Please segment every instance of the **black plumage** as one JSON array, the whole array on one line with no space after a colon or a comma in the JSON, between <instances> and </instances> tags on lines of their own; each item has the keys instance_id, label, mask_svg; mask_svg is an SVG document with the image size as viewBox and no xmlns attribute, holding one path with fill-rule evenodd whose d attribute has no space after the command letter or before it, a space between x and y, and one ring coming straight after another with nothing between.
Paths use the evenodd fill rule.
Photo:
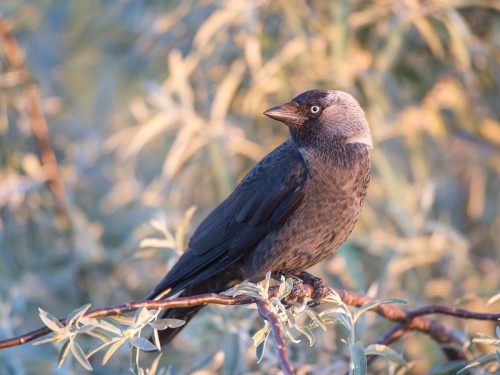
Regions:
<instances>
[{"instance_id":1,"label":"black plumage","mask_svg":"<svg viewBox=\"0 0 500 375\"><path fill-rule=\"evenodd\" d=\"M354 98L347 93L330 90L313 90L301 94L290 102L263 112L269 117L284 123L290 128L291 137L259 162L244 178L232 193L202 221L194 233L185 252L147 299L167 298L180 292L184 296L223 291L244 280L260 281L268 271L298 274L332 254L345 240L351 232L358 217L369 181L370 160L368 151L372 146L370 131L363 112ZM164 317L177 318L188 321L201 307L166 310ZM162 330L160 337L162 344L169 342L181 329Z\"/></svg>"}]
</instances>

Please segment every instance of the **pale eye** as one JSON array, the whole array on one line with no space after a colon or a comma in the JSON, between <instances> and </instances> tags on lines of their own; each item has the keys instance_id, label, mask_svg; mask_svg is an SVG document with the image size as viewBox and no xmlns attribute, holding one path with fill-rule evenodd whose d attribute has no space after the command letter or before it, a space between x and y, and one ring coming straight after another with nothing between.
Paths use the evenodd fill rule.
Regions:
<instances>
[{"instance_id":1,"label":"pale eye","mask_svg":"<svg viewBox=\"0 0 500 375\"><path fill-rule=\"evenodd\" d=\"M310 108L310 112L313 114L318 114L320 111L321 110L319 106L313 105L315 106L311 106Z\"/></svg>"}]
</instances>

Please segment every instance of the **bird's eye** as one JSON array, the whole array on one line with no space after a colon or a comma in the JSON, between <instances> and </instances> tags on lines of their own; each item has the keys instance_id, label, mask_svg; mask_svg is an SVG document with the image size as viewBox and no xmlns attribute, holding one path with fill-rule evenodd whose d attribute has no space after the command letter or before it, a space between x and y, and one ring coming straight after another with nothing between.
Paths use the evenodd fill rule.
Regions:
<instances>
[{"instance_id":1,"label":"bird's eye","mask_svg":"<svg viewBox=\"0 0 500 375\"><path fill-rule=\"evenodd\" d=\"M320 111L321 110L319 106L313 105L315 106L311 106L310 108L310 112L313 114L318 114Z\"/></svg>"}]
</instances>

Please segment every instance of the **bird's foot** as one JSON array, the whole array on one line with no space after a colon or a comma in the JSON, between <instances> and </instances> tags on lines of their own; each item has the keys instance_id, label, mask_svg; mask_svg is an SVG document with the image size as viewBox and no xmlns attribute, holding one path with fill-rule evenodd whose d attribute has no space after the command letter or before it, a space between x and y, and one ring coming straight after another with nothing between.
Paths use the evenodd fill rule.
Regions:
<instances>
[{"instance_id":1,"label":"bird's foot","mask_svg":"<svg viewBox=\"0 0 500 375\"><path fill-rule=\"evenodd\" d=\"M271 276L276 280L281 280L281 277L285 277L285 279L293 279L293 284L292 289L283 302L287 306L289 307L297 303L302 303L309 295L308 289L304 287L304 283L302 279L295 275L284 273L276 273Z\"/></svg>"},{"instance_id":2,"label":"bird's foot","mask_svg":"<svg viewBox=\"0 0 500 375\"><path fill-rule=\"evenodd\" d=\"M328 295L329 295L331 290L328 284L325 283L322 279L304 271L296 276L301 279L303 283L312 285L314 291L311 297L312 301L309 305L311 306L315 306L319 305L322 300Z\"/></svg>"}]
</instances>

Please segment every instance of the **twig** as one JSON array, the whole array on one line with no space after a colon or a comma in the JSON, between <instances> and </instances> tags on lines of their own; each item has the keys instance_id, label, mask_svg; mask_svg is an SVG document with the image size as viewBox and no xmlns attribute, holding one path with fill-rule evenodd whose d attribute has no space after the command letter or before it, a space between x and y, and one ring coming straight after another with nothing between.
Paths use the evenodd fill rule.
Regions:
<instances>
[{"instance_id":1,"label":"twig","mask_svg":"<svg viewBox=\"0 0 500 375\"><path fill-rule=\"evenodd\" d=\"M287 349L286 343L283 337L283 333L282 331L281 324L275 314L271 312L267 303L261 300L257 302L258 310L261 316L268 321L271 327L272 332L275 343L277 348L280 368L281 368L285 375L291 375L295 373L293 368L288 360Z\"/></svg>"},{"instance_id":2,"label":"twig","mask_svg":"<svg viewBox=\"0 0 500 375\"><path fill-rule=\"evenodd\" d=\"M53 197L57 220L61 228L66 230L69 229L70 222L66 206L66 194L64 185L59 172L59 168L54 150L51 144L49 135L48 126L43 112L38 89L34 83L29 83L23 87L24 95L28 104L28 112L34 136L39 152L40 161L46 174L49 190ZM2 45L5 55L11 66L19 76L24 80L20 82L33 80L29 71L26 65L24 56L20 47L0 12L0 45Z\"/></svg>"},{"instance_id":3,"label":"twig","mask_svg":"<svg viewBox=\"0 0 500 375\"><path fill-rule=\"evenodd\" d=\"M399 323L394 328L376 342L389 345L403 336L406 332L414 330L429 335L432 339L441 344L451 344L460 345L461 341L454 335L452 330L435 320L421 315L437 313L451 315L461 318L469 319L496 320L500 319L500 314L483 314L461 309L448 308L444 306L433 306L412 310L406 310L394 305L387 304L374 307L372 310L386 319ZM143 306L149 309L167 309L211 304L226 305L245 305L258 302L257 298L242 296L233 297L221 294L204 294L198 296L174 298L169 300L151 301L137 301L109 307L96 309L88 311L85 316L91 318L100 318L115 315L122 315L136 310ZM0 349L21 345L52 332L46 326L39 329L11 339L0 341ZM355 292L339 289L333 289L347 305L360 307L374 300L373 298ZM461 350L447 347L443 349L448 358L452 359L465 358L465 353ZM300 295L292 298L302 298L311 297L315 291L310 284L304 284L299 287ZM269 298L276 296L278 292L278 287L274 286L269 289ZM60 319L61 323L65 325L66 319Z\"/></svg>"}]
</instances>

